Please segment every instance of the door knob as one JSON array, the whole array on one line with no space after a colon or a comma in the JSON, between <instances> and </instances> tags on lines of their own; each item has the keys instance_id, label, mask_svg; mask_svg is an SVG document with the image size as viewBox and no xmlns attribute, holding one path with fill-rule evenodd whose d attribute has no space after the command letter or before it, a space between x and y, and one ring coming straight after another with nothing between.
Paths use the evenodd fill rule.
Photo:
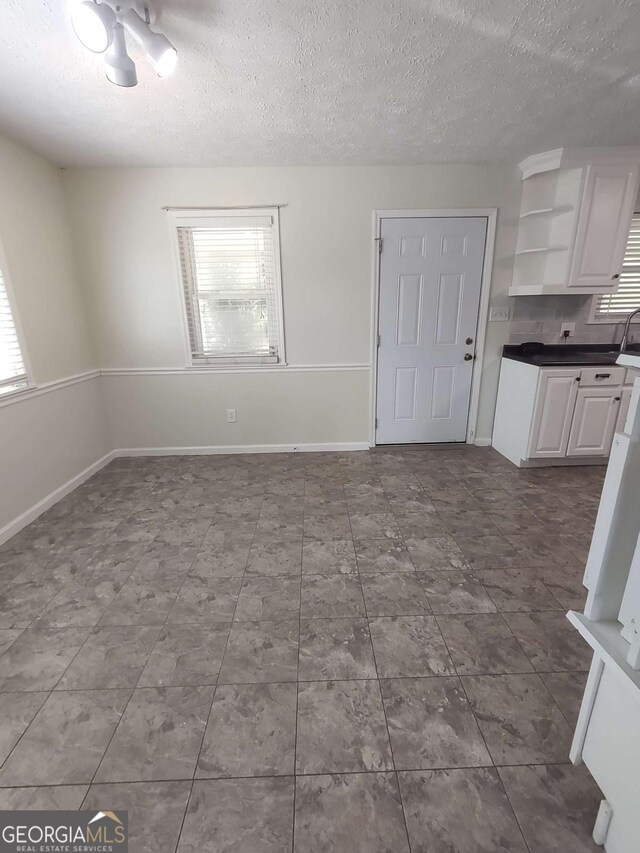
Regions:
<instances>
[{"instance_id":1,"label":"door knob","mask_svg":"<svg viewBox=\"0 0 640 853\"><path fill-rule=\"evenodd\" d=\"M473 355L470 353L465 353L464 355L464 359L465 361L469 361L473 359Z\"/></svg>"}]
</instances>

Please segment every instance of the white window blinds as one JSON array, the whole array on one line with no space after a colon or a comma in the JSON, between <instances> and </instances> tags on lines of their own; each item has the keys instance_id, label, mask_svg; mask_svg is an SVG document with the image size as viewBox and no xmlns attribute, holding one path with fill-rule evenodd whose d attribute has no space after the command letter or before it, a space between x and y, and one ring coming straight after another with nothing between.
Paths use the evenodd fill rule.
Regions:
<instances>
[{"instance_id":1,"label":"white window blinds","mask_svg":"<svg viewBox=\"0 0 640 853\"><path fill-rule=\"evenodd\" d=\"M609 294L604 294L594 297L595 303L593 311L593 320L603 322L622 322L630 312L640 307L640 213L633 216L631 228L628 239L618 288L616 292Z\"/></svg>"},{"instance_id":2,"label":"white window blinds","mask_svg":"<svg viewBox=\"0 0 640 853\"><path fill-rule=\"evenodd\" d=\"M207 216L176 218L178 247L192 360L195 364L222 363L276 363L282 359L279 265L277 230L277 212L267 214L263 211L235 211L233 216L226 212L211 212Z\"/></svg>"},{"instance_id":3,"label":"white window blinds","mask_svg":"<svg viewBox=\"0 0 640 853\"><path fill-rule=\"evenodd\" d=\"M27 386L28 382L23 357L21 351L13 315L5 282L0 269L0 395L19 390Z\"/></svg>"}]
</instances>

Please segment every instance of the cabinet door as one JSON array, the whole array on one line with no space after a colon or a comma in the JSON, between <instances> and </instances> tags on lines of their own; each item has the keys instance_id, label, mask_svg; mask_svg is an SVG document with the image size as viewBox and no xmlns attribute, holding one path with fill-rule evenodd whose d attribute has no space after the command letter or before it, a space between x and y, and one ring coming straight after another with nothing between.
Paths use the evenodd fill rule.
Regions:
<instances>
[{"instance_id":1,"label":"cabinet door","mask_svg":"<svg viewBox=\"0 0 640 853\"><path fill-rule=\"evenodd\" d=\"M638 186L638 167L629 165L593 164L588 166L577 228L573 260L568 286L579 288L594 288L594 292L613 291L617 289Z\"/></svg>"},{"instance_id":2,"label":"cabinet door","mask_svg":"<svg viewBox=\"0 0 640 853\"><path fill-rule=\"evenodd\" d=\"M540 371L529 451L529 458L549 458L565 456L570 428L578 390L579 370L548 369Z\"/></svg>"},{"instance_id":3,"label":"cabinet door","mask_svg":"<svg viewBox=\"0 0 640 853\"><path fill-rule=\"evenodd\" d=\"M609 455L621 401L621 389L601 387L580 388L577 394L575 410L568 442L567 456L605 456Z\"/></svg>"},{"instance_id":4,"label":"cabinet door","mask_svg":"<svg viewBox=\"0 0 640 853\"><path fill-rule=\"evenodd\" d=\"M630 404L632 393L632 387L624 387L620 394L621 398L618 413L615 429L615 433L623 432Z\"/></svg>"}]
</instances>

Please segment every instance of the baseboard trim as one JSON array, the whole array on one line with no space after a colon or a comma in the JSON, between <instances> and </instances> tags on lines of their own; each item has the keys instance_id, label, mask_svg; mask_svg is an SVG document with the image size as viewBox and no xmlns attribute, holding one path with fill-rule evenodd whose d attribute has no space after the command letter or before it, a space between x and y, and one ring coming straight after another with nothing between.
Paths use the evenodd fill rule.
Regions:
<instances>
[{"instance_id":1,"label":"baseboard trim","mask_svg":"<svg viewBox=\"0 0 640 853\"><path fill-rule=\"evenodd\" d=\"M474 442L475 445L483 447L490 446L492 445L492 441L491 438L476 438Z\"/></svg>"},{"instance_id":2,"label":"baseboard trim","mask_svg":"<svg viewBox=\"0 0 640 853\"><path fill-rule=\"evenodd\" d=\"M0 545L15 535L51 507L91 477L115 458L116 453L111 451L69 480L0 529Z\"/></svg>"},{"instance_id":3,"label":"baseboard trim","mask_svg":"<svg viewBox=\"0 0 640 853\"><path fill-rule=\"evenodd\" d=\"M308 452L345 452L369 450L369 442L347 442L343 443L318 443L258 445L236 445L181 447L136 448L121 448L113 452L116 457L193 455L248 454L277 453Z\"/></svg>"}]
</instances>

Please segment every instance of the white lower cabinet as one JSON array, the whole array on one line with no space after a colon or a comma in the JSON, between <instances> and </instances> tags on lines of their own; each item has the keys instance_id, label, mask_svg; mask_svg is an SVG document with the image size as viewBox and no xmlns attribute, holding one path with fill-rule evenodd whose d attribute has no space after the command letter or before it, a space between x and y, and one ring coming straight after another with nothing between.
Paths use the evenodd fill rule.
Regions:
<instances>
[{"instance_id":1,"label":"white lower cabinet","mask_svg":"<svg viewBox=\"0 0 640 853\"><path fill-rule=\"evenodd\" d=\"M607 387L585 388L580 387L577 393L567 448L567 456L605 456L609 454L617 422L621 398L621 389Z\"/></svg>"},{"instance_id":2,"label":"white lower cabinet","mask_svg":"<svg viewBox=\"0 0 640 853\"><path fill-rule=\"evenodd\" d=\"M541 370L540 375L529 453L530 458L549 458L565 456L576 398L578 392L579 370L559 370Z\"/></svg>"},{"instance_id":3,"label":"white lower cabinet","mask_svg":"<svg viewBox=\"0 0 640 853\"><path fill-rule=\"evenodd\" d=\"M562 460L583 458L606 459L609 455L614 435L623 429L631 397L631 387L625 386L626 370L618 366L573 368L541 367L511 359L503 358L492 444L496 449L518 466L549 460L549 464L562 464Z\"/></svg>"}]
</instances>

